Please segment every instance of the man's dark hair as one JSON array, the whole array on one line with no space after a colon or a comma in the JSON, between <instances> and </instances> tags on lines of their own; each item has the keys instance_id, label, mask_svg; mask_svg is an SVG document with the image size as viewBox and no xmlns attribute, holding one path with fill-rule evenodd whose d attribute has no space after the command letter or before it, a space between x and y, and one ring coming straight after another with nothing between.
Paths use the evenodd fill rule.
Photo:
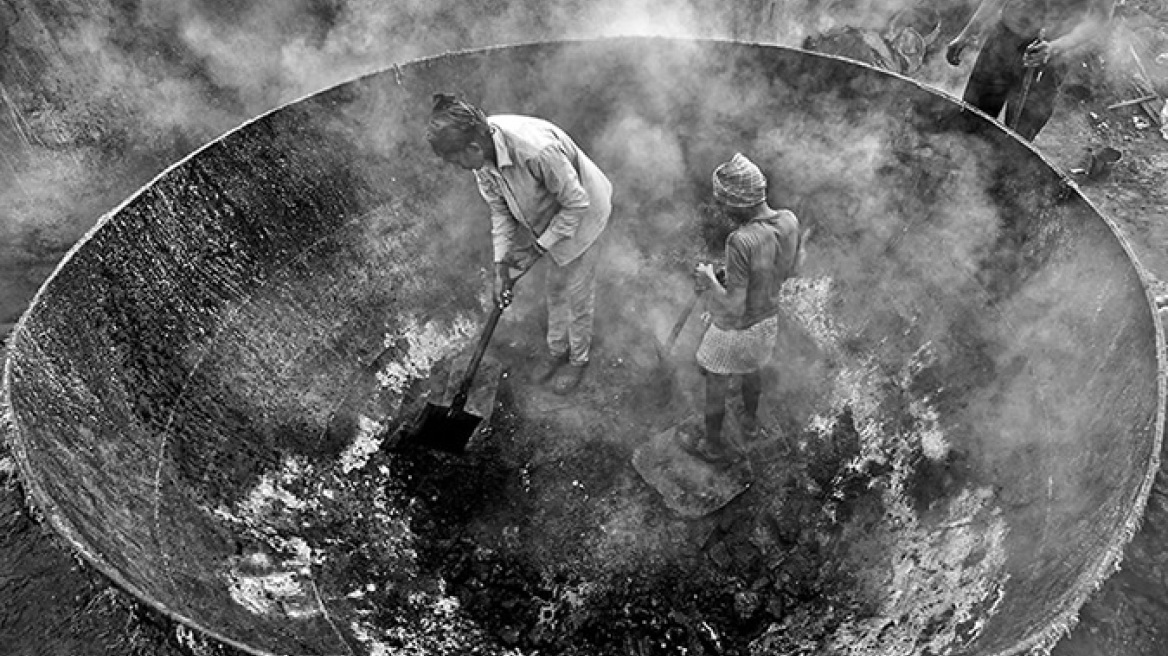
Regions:
<instances>
[{"instance_id":1,"label":"man's dark hair","mask_svg":"<svg viewBox=\"0 0 1168 656\"><path fill-rule=\"evenodd\" d=\"M453 154L463 151L472 143L481 143L490 137L490 129L484 112L473 105L457 98L453 94L434 94L430 119L427 126L426 137L435 153L439 155Z\"/></svg>"}]
</instances>

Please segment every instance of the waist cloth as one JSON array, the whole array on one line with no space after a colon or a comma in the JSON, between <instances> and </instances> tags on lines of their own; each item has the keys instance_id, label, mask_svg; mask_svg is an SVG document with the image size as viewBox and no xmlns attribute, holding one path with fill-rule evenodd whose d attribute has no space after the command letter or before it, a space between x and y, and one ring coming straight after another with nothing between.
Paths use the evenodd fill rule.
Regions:
<instances>
[{"instance_id":1,"label":"waist cloth","mask_svg":"<svg viewBox=\"0 0 1168 656\"><path fill-rule=\"evenodd\" d=\"M774 315L758 322L748 328L739 330L725 330L712 323L704 335L698 348L696 356L698 364L709 372L716 374L743 374L758 371L770 362L778 333L779 323L779 315Z\"/></svg>"}]
</instances>

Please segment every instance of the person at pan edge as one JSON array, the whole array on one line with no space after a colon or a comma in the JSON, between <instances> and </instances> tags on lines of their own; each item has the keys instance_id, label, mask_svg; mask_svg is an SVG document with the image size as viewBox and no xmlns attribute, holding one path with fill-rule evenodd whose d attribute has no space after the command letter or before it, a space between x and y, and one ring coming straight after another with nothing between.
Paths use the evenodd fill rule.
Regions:
<instances>
[{"instance_id":1,"label":"person at pan edge","mask_svg":"<svg viewBox=\"0 0 1168 656\"><path fill-rule=\"evenodd\" d=\"M481 109L450 94L435 94L426 136L434 152L448 163L473 172L479 190L490 209L495 273L494 300L505 306L511 302L512 268L523 272L545 253L550 261L546 267L547 351L536 365L532 380L541 384L551 381L556 392L566 394L578 387L589 363L593 332L596 269L600 250L598 242L610 218L612 189L609 179L561 128L541 118L516 115L485 115Z\"/></svg>"},{"instance_id":2,"label":"person at pan edge","mask_svg":"<svg viewBox=\"0 0 1168 656\"><path fill-rule=\"evenodd\" d=\"M748 442L759 438L761 433L758 416L759 404L763 389L763 369L770 361L779 326L779 294L783 281L793 274L801 257L801 239L798 220L791 211L772 209L767 203L767 182L760 168L739 152L730 160L718 166L713 173L713 197L719 209L727 213L738 226L725 241L725 284L720 283L713 264L699 263L695 268L695 285L707 307L706 319L709 324L696 353L696 359L705 380L704 435L684 445L694 454L710 462L724 462L733 458L723 433L728 387L733 376L741 376L741 392L745 412L742 421L743 438Z\"/></svg>"},{"instance_id":3,"label":"person at pan edge","mask_svg":"<svg viewBox=\"0 0 1168 656\"><path fill-rule=\"evenodd\" d=\"M966 26L947 46L946 57L951 66L960 65L964 51L981 40L989 25L993 20L962 95L965 101L996 119L1005 107L1004 122L1026 140L1033 140L1051 117L1058 91L1071 60L1103 35L1114 11L1114 0L982 0Z\"/></svg>"}]
</instances>

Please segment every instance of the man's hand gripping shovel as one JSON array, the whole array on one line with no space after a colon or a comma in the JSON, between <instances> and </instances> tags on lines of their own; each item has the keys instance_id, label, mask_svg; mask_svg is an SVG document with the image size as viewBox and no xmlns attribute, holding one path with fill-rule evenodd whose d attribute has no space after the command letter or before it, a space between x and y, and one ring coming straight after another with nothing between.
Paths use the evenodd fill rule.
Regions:
<instances>
[{"instance_id":1,"label":"man's hand gripping shovel","mask_svg":"<svg viewBox=\"0 0 1168 656\"><path fill-rule=\"evenodd\" d=\"M530 270L542 254L533 247L518 251L517 255L498 264L493 290L493 306L468 365L449 406L428 402L407 436L407 442L428 448L459 454L463 453L483 418L464 409L484 354L504 309L511 304L513 296L512 288L515 282Z\"/></svg>"},{"instance_id":2,"label":"man's hand gripping shovel","mask_svg":"<svg viewBox=\"0 0 1168 656\"><path fill-rule=\"evenodd\" d=\"M1012 116L1008 126L1013 130L1017 131L1032 85L1041 80L1044 67L1049 58L1049 46L1045 38L1045 29L1041 29L1036 39L1029 44L1023 58L1025 70L1022 86L1019 96L1016 110L1011 110ZM1039 56L1044 58L1039 60Z\"/></svg>"}]
</instances>

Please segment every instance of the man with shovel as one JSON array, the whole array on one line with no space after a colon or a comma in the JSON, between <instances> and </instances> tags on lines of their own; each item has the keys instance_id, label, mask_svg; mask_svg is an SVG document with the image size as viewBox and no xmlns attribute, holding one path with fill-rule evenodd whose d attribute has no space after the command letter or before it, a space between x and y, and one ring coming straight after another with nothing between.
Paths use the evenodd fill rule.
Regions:
<instances>
[{"instance_id":1,"label":"man with shovel","mask_svg":"<svg viewBox=\"0 0 1168 656\"><path fill-rule=\"evenodd\" d=\"M779 295L782 282L795 273L802 255L802 239L797 218L789 210L774 210L766 203L767 181L759 168L739 152L729 161L718 166L713 173L713 195L718 206L739 225L725 241L725 283L720 282L713 265L704 262L695 267L695 283L706 304L710 322L695 356L705 379L705 435L686 447L696 455L712 463L730 459L730 450L723 433L728 388L732 376L741 376L741 391L745 414L742 420L743 438L747 441L758 439L761 431L758 418L759 401L763 390L762 370L769 362L779 328Z\"/></svg>"},{"instance_id":2,"label":"man with shovel","mask_svg":"<svg viewBox=\"0 0 1168 656\"><path fill-rule=\"evenodd\" d=\"M546 297L548 313L547 352L537 365L532 378L543 384L555 377L553 389L563 395L578 387L589 361L593 326L595 279L599 248L596 243L607 224L611 210L612 185L605 175L562 129L542 119L516 115L486 116L478 107L447 94L436 94L426 134L433 151L448 163L473 172L479 191L490 208L495 269L494 297L503 307L511 302L512 270L525 271L541 256L547 254Z\"/></svg>"},{"instance_id":3,"label":"man with shovel","mask_svg":"<svg viewBox=\"0 0 1168 656\"><path fill-rule=\"evenodd\" d=\"M981 40L992 20L993 24L982 46L964 91L963 100L993 117L997 118L1005 107L1005 123L1026 140L1033 140L1051 117L1057 92L1067 71L1069 60L1102 35L1113 14L1115 0L982 0L963 30L947 45L946 58L952 66L960 65L964 50Z\"/></svg>"}]
</instances>

